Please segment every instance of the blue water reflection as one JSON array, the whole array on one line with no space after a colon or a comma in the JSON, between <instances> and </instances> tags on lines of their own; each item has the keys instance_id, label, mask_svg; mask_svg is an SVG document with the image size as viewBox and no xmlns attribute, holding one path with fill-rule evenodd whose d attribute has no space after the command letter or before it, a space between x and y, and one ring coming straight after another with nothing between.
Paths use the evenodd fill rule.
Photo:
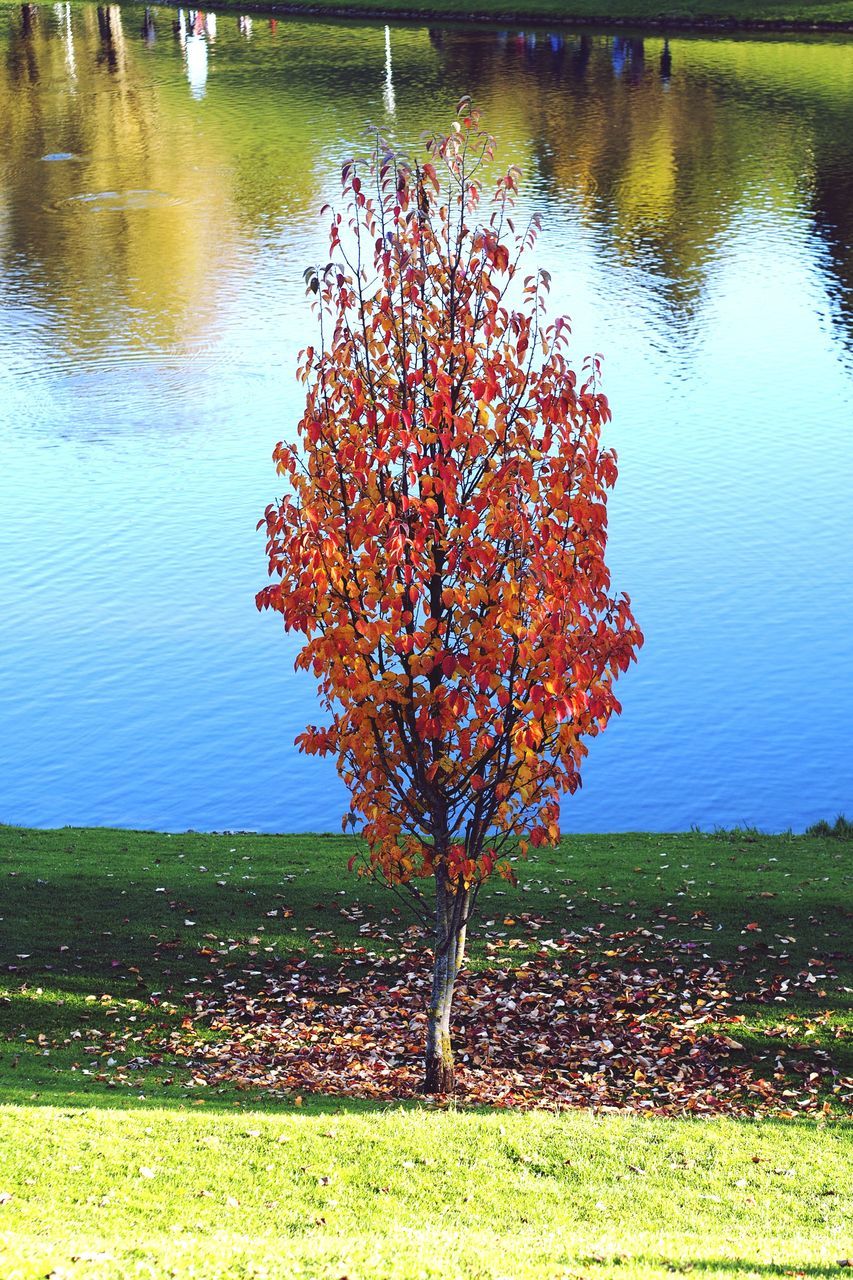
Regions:
<instances>
[{"instance_id":1,"label":"blue water reflection","mask_svg":"<svg viewBox=\"0 0 853 1280\"><path fill-rule=\"evenodd\" d=\"M263 542L254 525L277 487L269 452L299 415L295 357L309 330L301 270L323 255L317 208L334 194L337 168L369 118L411 141L466 89L480 99L505 155L526 171L526 203L547 218L539 258L554 270L554 299L575 318L576 352L603 351L622 474L612 503L612 564L648 636L640 663L622 683L624 714L592 748L582 793L564 806L567 830L676 829L750 822L773 831L852 809L853 448L853 253L853 45L828 41L721 41L310 24L166 10L62 5L0 9L0 95L9 136L0 160L0 605L0 820L37 824L90 823L168 828L337 829L346 799L330 765L298 756L292 738L317 712L311 681L293 674L294 643L252 605L264 577Z\"/></svg>"}]
</instances>

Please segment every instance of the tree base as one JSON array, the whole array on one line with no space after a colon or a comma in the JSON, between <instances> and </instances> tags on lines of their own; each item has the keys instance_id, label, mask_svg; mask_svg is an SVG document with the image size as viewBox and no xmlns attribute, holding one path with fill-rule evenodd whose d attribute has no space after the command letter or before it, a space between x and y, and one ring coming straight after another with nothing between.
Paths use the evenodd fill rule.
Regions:
<instances>
[{"instance_id":1,"label":"tree base","mask_svg":"<svg viewBox=\"0 0 853 1280\"><path fill-rule=\"evenodd\" d=\"M427 1058L425 1076L422 1091L427 1094L445 1094L454 1092L454 1069L452 1059L448 1061L440 1055Z\"/></svg>"}]
</instances>

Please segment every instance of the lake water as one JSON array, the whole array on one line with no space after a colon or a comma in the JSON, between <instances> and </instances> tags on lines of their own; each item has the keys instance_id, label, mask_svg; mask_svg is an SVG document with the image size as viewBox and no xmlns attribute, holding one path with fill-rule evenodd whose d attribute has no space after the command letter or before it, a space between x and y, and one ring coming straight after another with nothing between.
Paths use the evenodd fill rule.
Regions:
<instances>
[{"instance_id":1,"label":"lake water","mask_svg":"<svg viewBox=\"0 0 853 1280\"><path fill-rule=\"evenodd\" d=\"M406 141L445 121L462 91L479 100L505 160L523 166L526 205L546 218L537 259L554 273L554 300L575 319L576 356L602 351L621 473L611 504L611 559L617 584L630 592L647 640L639 663L620 685L625 712L592 747L582 793L564 805L565 830L681 829L739 824L794 830L853 806L853 42L622 37L590 34L321 24L126 7L0 5L0 820L45 826L84 823L179 829L337 830L347 800L330 763L298 756L292 738L317 712L312 682L292 672L295 643L252 600L265 578L264 546L255 524L278 488L269 453L299 416L295 355L310 329L301 272L324 253L318 208L335 193L338 170L370 119Z\"/></svg>"}]
</instances>

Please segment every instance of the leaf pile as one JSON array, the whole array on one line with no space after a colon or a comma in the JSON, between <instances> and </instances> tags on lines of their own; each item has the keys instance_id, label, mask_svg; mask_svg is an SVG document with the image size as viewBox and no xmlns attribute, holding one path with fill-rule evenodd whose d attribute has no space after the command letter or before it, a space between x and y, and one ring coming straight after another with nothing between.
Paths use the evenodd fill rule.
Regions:
<instances>
[{"instance_id":1,"label":"leaf pile","mask_svg":"<svg viewBox=\"0 0 853 1280\"><path fill-rule=\"evenodd\" d=\"M767 1004L778 999L779 979L768 980L743 995L743 960L724 964L693 956L690 944L669 943L653 964L639 959L627 935L617 934L607 962L589 959L564 937L546 943L520 966L462 972L455 1001L454 1028L458 1097L466 1102L504 1106L591 1107L661 1114L693 1113L746 1115L814 1112L853 1099L853 1082L840 1077L826 1054L816 1049L804 1055L780 1048L761 1064L766 1075L757 1075L741 1045L721 1028L741 1021L732 1007L745 998ZM357 948L333 968L319 968L299 954L242 971L218 967L219 955L207 953L212 967L205 981L185 995L193 1014L157 1043L149 1044L144 1065L182 1061L195 1086L257 1087L278 1092L318 1092L386 1100L416 1096L420 1084L430 977L426 954L414 939L397 955L384 958ZM784 979L787 989L814 985L818 961ZM120 1053L121 1046L114 1042L103 1050Z\"/></svg>"}]
</instances>

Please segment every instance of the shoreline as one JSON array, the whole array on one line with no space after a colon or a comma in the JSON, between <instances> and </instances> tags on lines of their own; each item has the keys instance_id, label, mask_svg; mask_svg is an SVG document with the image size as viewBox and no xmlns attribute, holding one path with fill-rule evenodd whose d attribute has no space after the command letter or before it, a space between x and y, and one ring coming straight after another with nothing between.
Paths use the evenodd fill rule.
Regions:
<instances>
[{"instance_id":1,"label":"shoreline","mask_svg":"<svg viewBox=\"0 0 853 1280\"><path fill-rule=\"evenodd\" d=\"M4 853L3 837L33 837L38 839L72 835L91 837L107 836L151 838L171 840L228 840L240 838L255 841L321 841L324 845L335 841L348 846L361 837L341 830L276 831L236 828L158 828L138 826L90 825L71 823L55 826L38 826L10 821L0 821L0 856ZM618 842L638 840L677 841L688 839L767 841L787 843L812 839L851 840L846 832L851 826L842 816L835 824L820 822L798 832L789 827L771 832L751 825L702 829L695 827L685 830L646 830L638 828L629 830L575 831L561 831L560 844L578 842ZM844 824L845 834L839 835L837 829L839 824Z\"/></svg>"},{"instance_id":2,"label":"shoreline","mask_svg":"<svg viewBox=\"0 0 853 1280\"><path fill-rule=\"evenodd\" d=\"M604 31L644 29L663 34L776 34L853 35L853 19L828 20L744 18L705 16L631 16L563 14L533 9L529 11L512 10L459 12L453 13L428 7L374 5L354 3L304 3L294 0L215 0L206 8L215 12L355 21L374 20L405 23L430 23L454 26L541 27L545 26L574 27ZM161 0L161 7L174 8L184 7L179 0Z\"/></svg>"}]
</instances>

